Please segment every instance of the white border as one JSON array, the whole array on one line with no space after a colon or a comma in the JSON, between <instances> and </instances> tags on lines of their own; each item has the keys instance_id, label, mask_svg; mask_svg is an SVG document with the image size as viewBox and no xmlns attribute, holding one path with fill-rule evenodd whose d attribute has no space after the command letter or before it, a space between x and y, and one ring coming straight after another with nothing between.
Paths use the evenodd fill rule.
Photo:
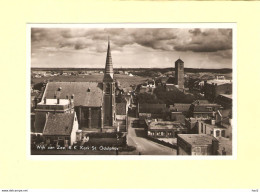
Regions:
<instances>
[{"instance_id":1,"label":"white border","mask_svg":"<svg viewBox=\"0 0 260 192\"><path fill-rule=\"evenodd\" d=\"M26 153L27 159L32 160L236 160L237 156L237 65L237 42L237 23L120 23L116 24L26 24L26 46L27 50L26 54L27 58L26 67L26 94L27 98L26 105ZM232 156L186 156L154 155L111 155L30 155L30 107L31 103L30 98L30 91L31 73L30 75L31 67L31 28L229 28L233 29L232 42L232 65L233 99L233 106L232 145Z\"/></svg>"}]
</instances>

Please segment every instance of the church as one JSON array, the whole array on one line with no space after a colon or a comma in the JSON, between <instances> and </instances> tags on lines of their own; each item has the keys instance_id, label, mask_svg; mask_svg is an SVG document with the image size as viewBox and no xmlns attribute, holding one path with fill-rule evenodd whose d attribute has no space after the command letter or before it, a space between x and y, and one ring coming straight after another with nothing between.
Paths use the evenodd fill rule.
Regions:
<instances>
[{"instance_id":1,"label":"church","mask_svg":"<svg viewBox=\"0 0 260 192\"><path fill-rule=\"evenodd\" d=\"M42 106L47 102L51 100L57 100L58 104L60 101L67 100L70 105L74 110L68 110L76 112L77 117L79 125L79 129L86 131L97 132L103 132L116 130L117 126L116 119L116 97L115 93L116 89L116 83L114 79L113 67L110 47L110 43L108 40L108 44L104 76L102 82L50 82L46 85L41 102ZM58 107L62 106L55 104L49 107L56 108L54 112L59 112ZM41 108L37 113L44 113ZM46 105L45 107L45 113L48 108Z\"/></svg>"}]
</instances>

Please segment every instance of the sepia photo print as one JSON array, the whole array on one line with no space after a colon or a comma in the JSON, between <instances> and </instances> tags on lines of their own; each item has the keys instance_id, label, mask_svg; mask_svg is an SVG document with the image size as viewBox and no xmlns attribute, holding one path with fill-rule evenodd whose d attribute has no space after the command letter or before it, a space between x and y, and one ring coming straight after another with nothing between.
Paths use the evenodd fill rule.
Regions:
<instances>
[{"instance_id":1,"label":"sepia photo print","mask_svg":"<svg viewBox=\"0 0 260 192\"><path fill-rule=\"evenodd\" d=\"M29 61L30 91L30 126L28 134L30 152L30 156L45 155L107 155L124 156L135 155L139 157L148 155L157 156L233 156L235 146L234 141L236 135L234 101L236 97L234 89L235 76L234 51L234 26L225 24L98 24L30 24L28 28Z\"/></svg>"}]
</instances>

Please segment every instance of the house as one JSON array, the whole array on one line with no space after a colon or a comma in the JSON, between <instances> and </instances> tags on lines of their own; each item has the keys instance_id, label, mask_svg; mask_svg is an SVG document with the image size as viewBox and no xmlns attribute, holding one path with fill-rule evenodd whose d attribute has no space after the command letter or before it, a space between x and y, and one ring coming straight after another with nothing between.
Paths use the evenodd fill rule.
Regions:
<instances>
[{"instance_id":1,"label":"house","mask_svg":"<svg viewBox=\"0 0 260 192\"><path fill-rule=\"evenodd\" d=\"M197 100L191 104L189 111L189 117L198 118L202 118L207 119L213 115L213 113L217 111L218 110L222 109L222 106L218 104L212 103L210 103L206 100Z\"/></svg>"},{"instance_id":2,"label":"house","mask_svg":"<svg viewBox=\"0 0 260 192\"><path fill-rule=\"evenodd\" d=\"M43 136L45 140L46 144L58 145L63 146L68 146L73 145L74 142L76 142L78 127L78 123L76 114L75 112L73 113L58 113L52 114L54 113L48 113L46 118L46 122L44 126L43 132Z\"/></svg>"},{"instance_id":3,"label":"house","mask_svg":"<svg viewBox=\"0 0 260 192\"><path fill-rule=\"evenodd\" d=\"M185 121L186 116L188 115L189 109L191 104L175 103L174 105L170 105L170 108L169 109L171 114L170 119L174 121L178 121L184 123Z\"/></svg>"},{"instance_id":4,"label":"house","mask_svg":"<svg viewBox=\"0 0 260 192\"><path fill-rule=\"evenodd\" d=\"M216 99L216 103L220 104L222 106L226 109L231 109L232 107L232 94L221 94L217 96Z\"/></svg>"},{"instance_id":5,"label":"house","mask_svg":"<svg viewBox=\"0 0 260 192\"><path fill-rule=\"evenodd\" d=\"M178 134L177 137L177 155L218 155L219 146L219 142L217 139L210 135L202 134Z\"/></svg>"},{"instance_id":6,"label":"house","mask_svg":"<svg viewBox=\"0 0 260 192\"><path fill-rule=\"evenodd\" d=\"M209 100L210 101L216 101L216 98L221 94L225 94L229 95L232 94L232 82L231 80L215 79L214 80L204 81L204 87L203 87L205 98Z\"/></svg>"},{"instance_id":7,"label":"house","mask_svg":"<svg viewBox=\"0 0 260 192\"><path fill-rule=\"evenodd\" d=\"M44 99L40 102L37 105L37 106L34 111L35 111L35 119L34 126L31 126L31 128L35 127L34 128L32 131L36 133L43 133L44 126L46 122L47 114L50 113L73 113L74 111L74 102L73 97L69 99L58 99L60 98L52 99L47 99L45 96Z\"/></svg>"},{"instance_id":8,"label":"house","mask_svg":"<svg viewBox=\"0 0 260 192\"><path fill-rule=\"evenodd\" d=\"M128 112L127 103L125 102L121 102L123 103L117 103L116 106L116 120L118 128L118 131L121 130L121 132L126 132L127 130L127 119L128 121L127 116Z\"/></svg>"},{"instance_id":9,"label":"house","mask_svg":"<svg viewBox=\"0 0 260 192\"><path fill-rule=\"evenodd\" d=\"M142 104L138 103L138 109L137 109L140 121L141 120L143 120L147 118L164 118L166 114L164 113L167 111L166 104Z\"/></svg>"},{"instance_id":10,"label":"house","mask_svg":"<svg viewBox=\"0 0 260 192\"><path fill-rule=\"evenodd\" d=\"M213 113L213 116L208 118L209 119L201 118L186 118L185 120L185 124L188 129L188 133L205 134L211 135L217 138L223 137L232 139L232 131L231 118L224 113L218 110L218 111Z\"/></svg>"},{"instance_id":11,"label":"house","mask_svg":"<svg viewBox=\"0 0 260 192\"><path fill-rule=\"evenodd\" d=\"M176 134L182 134L187 133L187 129L183 124L179 122L168 121L164 121L158 120L160 121L154 120L150 120L146 119L145 121L147 126L147 136L155 138L174 138L178 135Z\"/></svg>"}]
</instances>

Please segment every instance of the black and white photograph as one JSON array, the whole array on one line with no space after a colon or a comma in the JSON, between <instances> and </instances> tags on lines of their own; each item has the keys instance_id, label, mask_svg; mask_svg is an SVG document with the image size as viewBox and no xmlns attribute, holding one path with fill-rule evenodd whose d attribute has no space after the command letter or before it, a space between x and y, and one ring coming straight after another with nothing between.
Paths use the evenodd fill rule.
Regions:
<instances>
[{"instance_id":1,"label":"black and white photograph","mask_svg":"<svg viewBox=\"0 0 260 192\"><path fill-rule=\"evenodd\" d=\"M234 71L236 67L234 59L234 25L222 24L198 24L79 24L32 24L27 26L27 43L30 47L27 60L29 67L28 82L30 86L28 90L30 126L27 135L31 156L76 155L86 156L101 155L125 156L134 155L139 157L146 156L216 156L233 157L235 148L236 130L235 122L236 118L234 101L236 97Z\"/></svg>"}]
</instances>

